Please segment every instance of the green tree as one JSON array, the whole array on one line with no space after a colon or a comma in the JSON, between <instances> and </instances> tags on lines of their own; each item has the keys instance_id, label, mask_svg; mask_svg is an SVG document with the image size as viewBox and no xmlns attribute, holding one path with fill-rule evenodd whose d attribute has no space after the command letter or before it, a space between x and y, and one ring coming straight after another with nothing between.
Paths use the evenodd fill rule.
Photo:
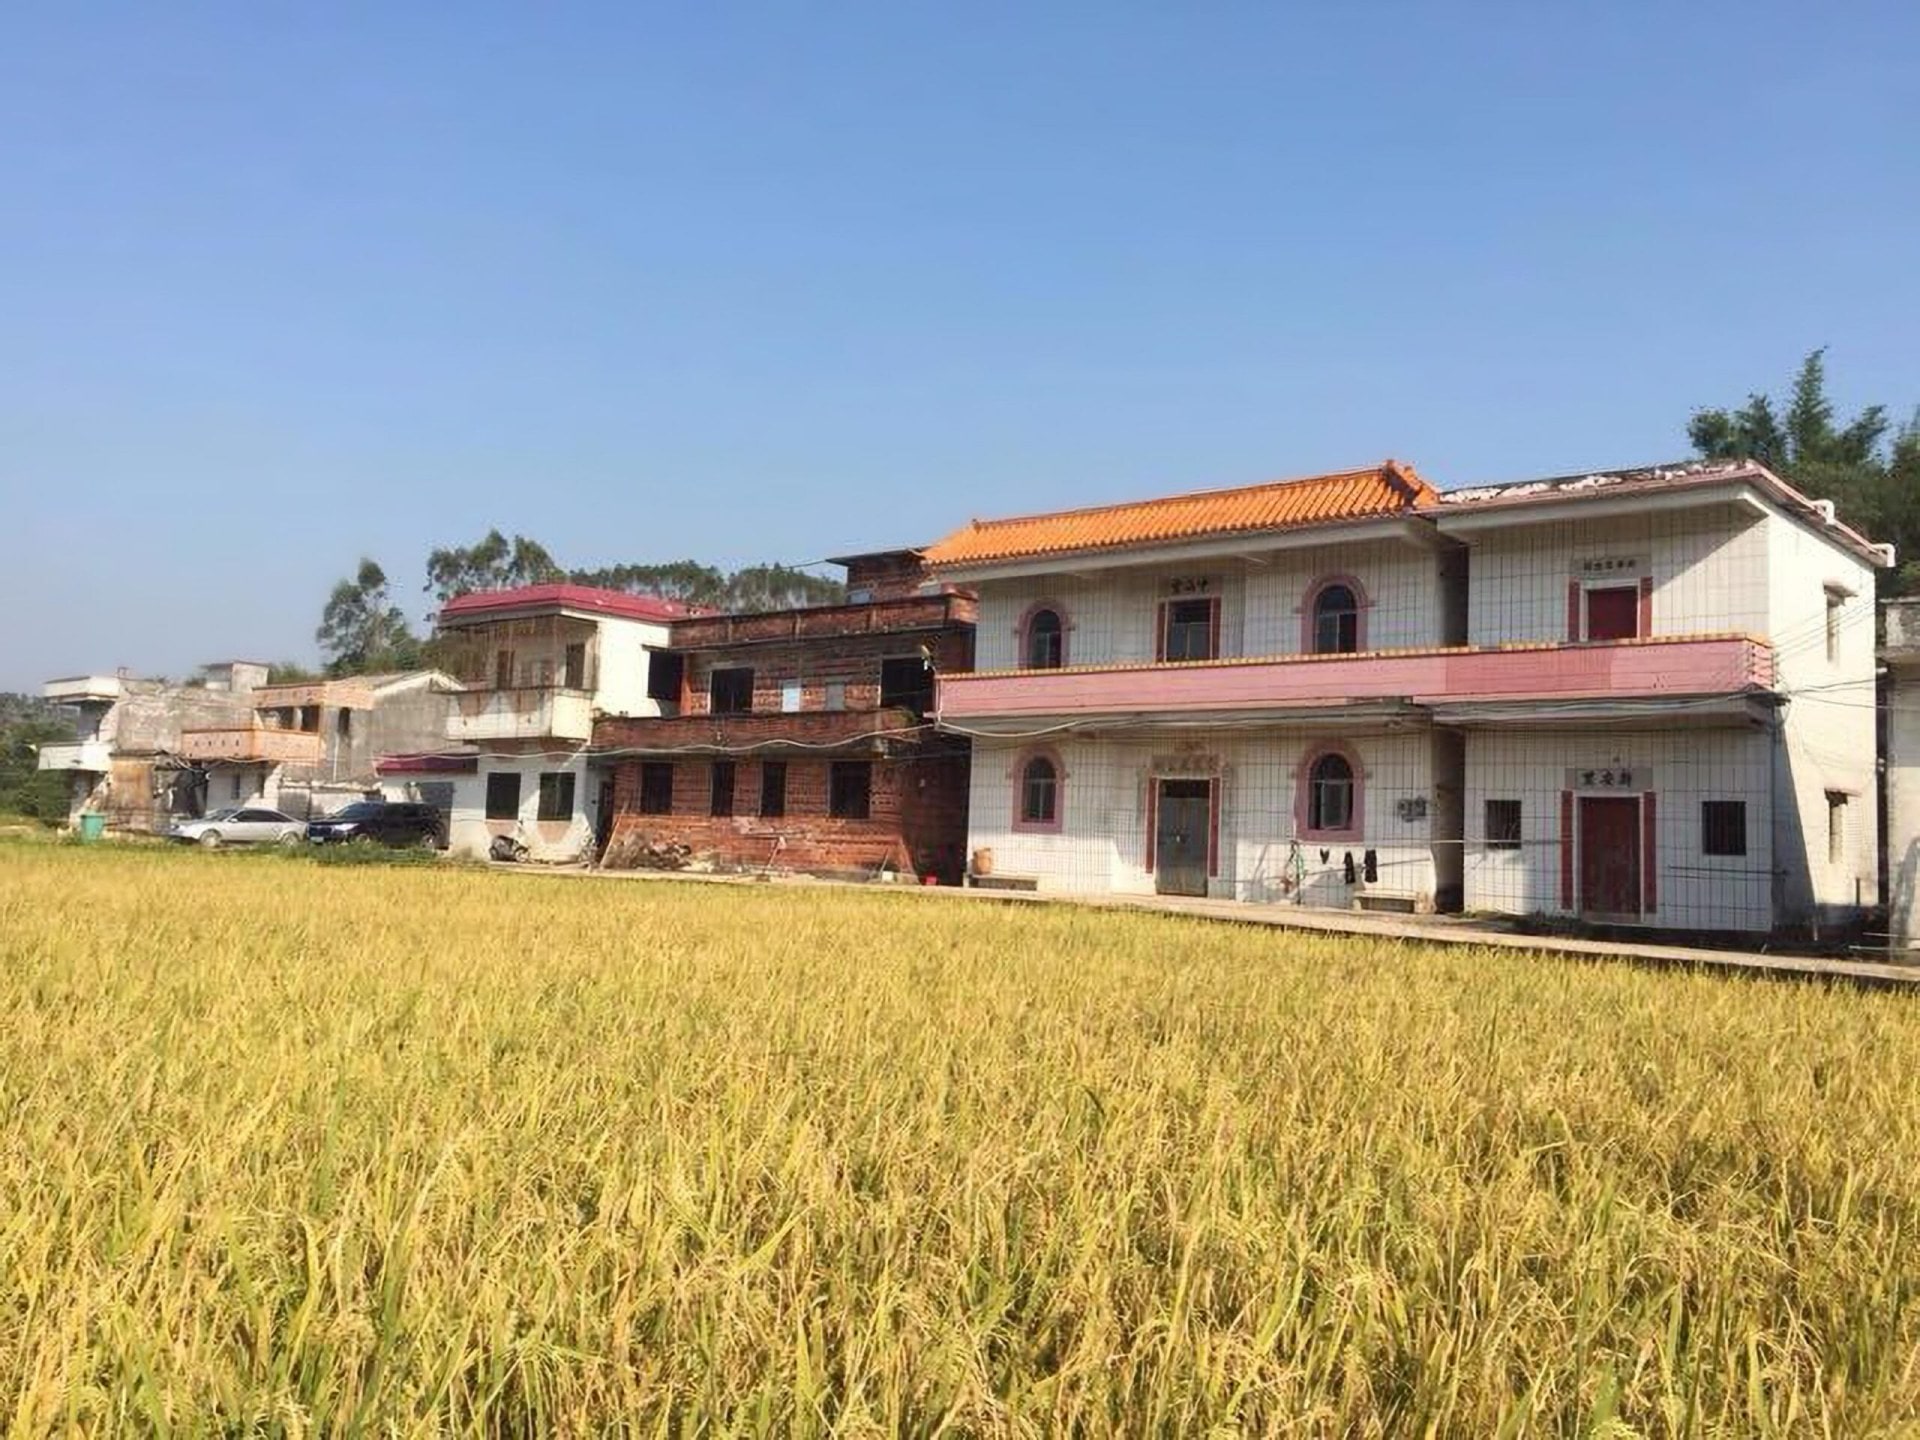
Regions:
<instances>
[{"instance_id":1,"label":"green tree","mask_svg":"<svg viewBox=\"0 0 1920 1440\"><path fill-rule=\"evenodd\" d=\"M1762 463L1811 497L1832 499L1841 518L1876 540L1892 542L1903 562L1900 570L1880 583L1882 594L1900 594L1920 583L1920 565L1905 562L1907 555L1920 559L1920 420L1910 424L1886 444L1890 421L1883 405L1869 406L1844 425L1836 425L1834 405L1827 393L1823 348L1807 355L1793 383L1791 398L1783 413L1767 394L1751 394L1740 408L1698 410L1688 424L1688 435L1698 454L1710 459L1752 459Z\"/></svg>"},{"instance_id":2,"label":"green tree","mask_svg":"<svg viewBox=\"0 0 1920 1440\"><path fill-rule=\"evenodd\" d=\"M422 642L413 633L402 610L392 602L387 578L381 567L370 558L363 558L354 577L338 582L327 601L316 637L327 663L327 674L337 676L416 668L422 662Z\"/></svg>"},{"instance_id":3,"label":"green tree","mask_svg":"<svg viewBox=\"0 0 1920 1440\"><path fill-rule=\"evenodd\" d=\"M64 822L68 811L69 776L63 771L41 771L38 767L38 754L41 744L73 739L72 725L23 707L0 724L0 814L27 816L49 823Z\"/></svg>"},{"instance_id":4,"label":"green tree","mask_svg":"<svg viewBox=\"0 0 1920 1440\"><path fill-rule=\"evenodd\" d=\"M435 548L428 557L426 589L442 604L462 595L479 591L521 587L566 579L566 574L542 544L517 534L509 539L497 529L490 529L486 536L471 546Z\"/></svg>"}]
</instances>

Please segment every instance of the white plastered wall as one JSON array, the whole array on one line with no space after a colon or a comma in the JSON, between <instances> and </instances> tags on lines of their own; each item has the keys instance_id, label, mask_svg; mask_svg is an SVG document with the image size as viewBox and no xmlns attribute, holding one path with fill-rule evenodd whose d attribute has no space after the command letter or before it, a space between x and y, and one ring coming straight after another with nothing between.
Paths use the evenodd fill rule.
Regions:
<instances>
[{"instance_id":1,"label":"white plastered wall","mask_svg":"<svg viewBox=\"0 0 1920 1440\"><path fill-rule=\"evenodd\" d=\"M1045 741L1062 764L1060 833L1036 833L1015 828L1018 773L1030 742L992 739L975 741L970 798L970 850L991 849L995 874L1033 877L1043 890L1085 893L1152 894L1156 877L1146 869L1148 791L1152 778L1218 778L1221 788L1217 873L1209 889L1216 897L1347 907L1357 892L1345 880L1347 855L1363 876L1366 851L1375 853L1378 893L1430 900L1434 892L1432 750L1428 731L1418 726L1405 731L1317 736L1278 732L1224 733L1171 732L1155 738L1095 739L1056 736ZM1361 759L1363 821L1359 837L1338 841L1298 839L1295 817L1300 768L1324 742L1338 738Z\"/></svg>"}]
</instances>

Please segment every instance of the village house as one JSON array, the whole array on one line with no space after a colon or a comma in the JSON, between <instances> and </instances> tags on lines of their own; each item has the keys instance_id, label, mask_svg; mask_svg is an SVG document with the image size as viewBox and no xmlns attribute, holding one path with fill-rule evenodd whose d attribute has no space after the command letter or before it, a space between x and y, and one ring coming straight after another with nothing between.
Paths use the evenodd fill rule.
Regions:
<instances>
[{"instance_id":1,"label":"village house","mask_svg":"<svg viewBox=\"0 0 1920 1440\"><path fill-rule=\"evenodd\" d=\"M376 757L387 750L407 750L438 742L444 731L447 677L429 670L271 686L268 666L259 662L228 661L207 665L189 685L134 678L119 674L71 677L47 682L42 695L75 715L76 739L40 748L39 768L66 772L73 778L69 814L100 813L112 829L153 832L223 807L251 804L273 807L301 819L329 812L376 789Z\"/></svg>"},{"instance_id":2,"label":"village house","mask_svg":"<svg viewBox=\"0 0 1920 1440\"><path fill-rule=\"evenodd\" d=\"M666 650L653 656L652 683L660 714L646 718L602 717L594 727L594 758L614 775L614 810L606 863L620 865L689 861L705 867L934 878L958 884L964 867L968 764L966 740L936 733L930 719L936 675L972 665L973 599L929 577L915 551L894 551L836 559L847 571L849 603L752 614L702 616L674 621Z\"/></svg>"},{"instance_id":3,"label":"village house","mask_svg":"<svg viewBox=\"0 0 1920 1440\"><path fill-rule=\"evenodd\" d=\"M1907 951L1920 945L1920 597L1891 600L1884 604L1884 638L1881 656L1885 669L1880 709L1883 720L1885 835L1883 870L1891 947Z\"/></svg>"},{"instance_id":4,"label":"village house","mask_svg":"<svg viewBox=\"0 0 1920 1440\"><path fill-rule=\"evenodd\" d=\"M497 836L517 839L535 860L588 859L612 809L612 771L592 763L589 752L597 716L658 716L650 660L668 645L670 623L691 613L679 602L574 584L556 583L457 596L437 616L437 653L462 687L451 697L439 745L388 755L379 764L384 794L436 803L449 813L448 844L455 853L484 858Z\"/></svg>"},{"instance_id":5,"label":"village house","mask_svg":"<svg viewBox=\"0 0 1920 1440\"><path fill-rule=\"evenodd\" d=\"M1529 914L1702 931L1827 931L1852 924L1876 901L1872 583L1892 557L1754 463L1694 463L1441 494L1404 464L1076 511L974 522L926 551L932 573L978 592L977 670L940 677L937 715L943 730L974 739L969 835L981 879L1067 891L1205 895L1308 905Z\"/></svg>"}]
</instances>

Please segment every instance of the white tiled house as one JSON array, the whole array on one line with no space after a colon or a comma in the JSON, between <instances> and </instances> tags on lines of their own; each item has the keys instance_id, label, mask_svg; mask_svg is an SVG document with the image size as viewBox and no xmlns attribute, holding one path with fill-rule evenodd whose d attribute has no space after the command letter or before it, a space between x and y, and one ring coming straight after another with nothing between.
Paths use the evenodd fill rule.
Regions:
<instances>
[{"instance_id":1,"label":"white tiled house","mask_svg":"<svg viewBox=\"0 0 1920 1440\"><path fill-rule=\"evenodd\" d=\"M643 716L662 714L661 702L648 693L652 654L668 645L668 622L690 613L678 602L571 584L547 584L459 596L440 611L437 633L448 664L464 688L451 697L446 739L471 751L385 759L380 768L388 797L428 799L449 809L449 847L452 852L482 858L496 835L518 836L535 859L562 860L586 857L602 824L611 820L611 772L590 765L588 755L596 715Z\"/></svg>"},{"instance_id":2,"label":"white tiled house","mask_svg":"<svg viewBox=\"0 0 1920 1440\"><path fill-rule=\"evenodd\" d=\"M1756 465L1692 465L1440 495L1404 466L968 526L927 552L938 574L980 593L976 672L942 677L940 723L975 738L969 845L995 873L1059 890L1208 894L1252 901L1547 914L1694 930L1760 930L1843 923L1875 899L1872 572L1891 558Z\"/></svg>"}]
</instances>

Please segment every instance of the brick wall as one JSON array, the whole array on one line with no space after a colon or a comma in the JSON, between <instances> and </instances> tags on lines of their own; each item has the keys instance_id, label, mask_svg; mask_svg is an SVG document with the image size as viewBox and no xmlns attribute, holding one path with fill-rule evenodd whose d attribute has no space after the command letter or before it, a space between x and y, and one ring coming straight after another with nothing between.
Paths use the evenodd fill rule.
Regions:
<instances>
[{"instance_id":1,"label":"brick wall","mask_svg":"<svg viewBox=\"0 0 1920 1440\"><path fill-rule=\"evenodd\" d=\"M864 821L829 816L830 758L787 757L785 815L776 818L758 815L765 760L745 757L735 761L734 816L710 816L713 758L685 758L674 761L673 814L657 815L639 813L641 761L629 761L616 766L614 832L606 863L616 867L634 863L634 851L647 844L680 844L690 847L699 863L722 869L772 868L806 872L873 871L883 863L912 874L937 874L945 884L960 882L966 835L967 758L947 750L872 760L870 814Z\"/></svg>"},{"instance_id":2,"label":"brick wall","mask_svg":"<svg viewBox=\"0 0 1920 1440\"><path fill-rule=\"evenodd\" d=\"M944 631L839 638L827 643L762 644L691 654L688 659L683 715L708 712L711 672L717 667L747 665L754 670L753 712L780 714L786 685L800 685L800 714L825 710L828 686L832 681L844 684L844 709L869 711L879 706L882 659L917 657L923 644L932 650L936 672L958 672L972 668L972 631Z\"/></svg>"},{"instance_id":3,"label":"brick wall","mask_svg":"<svg viewBox=\"0 0 1920 1440\"><path fill-rule=\"evenodd\" d=\"M929 579L925 564L917 553L909 550L848 557L846 568L846 583L849 591L864 589L880 600L909 596L918 593L920 586Z\"/></svg>"}]
</instances>

